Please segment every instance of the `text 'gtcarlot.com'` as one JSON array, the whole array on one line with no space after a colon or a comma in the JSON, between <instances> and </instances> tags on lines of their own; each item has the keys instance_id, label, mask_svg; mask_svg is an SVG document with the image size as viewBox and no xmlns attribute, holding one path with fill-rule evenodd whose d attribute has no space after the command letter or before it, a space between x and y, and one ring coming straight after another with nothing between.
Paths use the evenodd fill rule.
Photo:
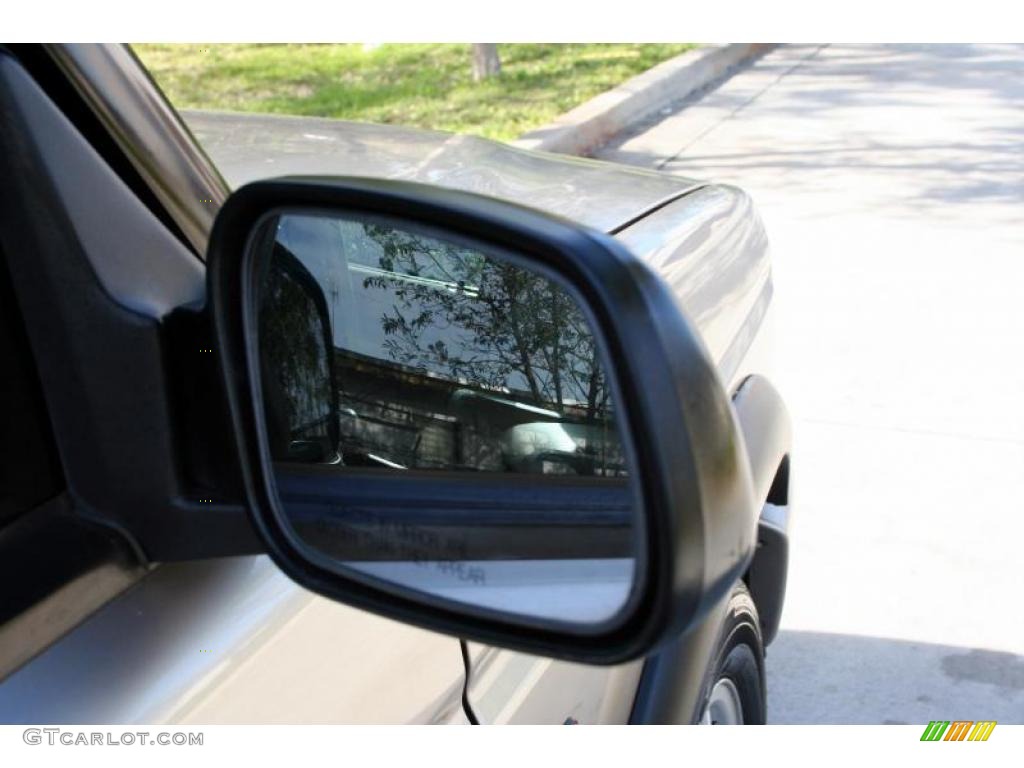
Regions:
<instances>
[{"instance_id":1,"label":"text 'gtcarlot.com'","mask_svg":"<svg viewBox=\"0 0 1024 768\"><path fill-rule=\"evenodd\" d=\"M56 728L29 728L22 733L25 744L34 745L99 746L165 745L178 746L202 746L204 733L168 732L124 732L120 733L76 731Z\"/></svg>"}]
</instances>

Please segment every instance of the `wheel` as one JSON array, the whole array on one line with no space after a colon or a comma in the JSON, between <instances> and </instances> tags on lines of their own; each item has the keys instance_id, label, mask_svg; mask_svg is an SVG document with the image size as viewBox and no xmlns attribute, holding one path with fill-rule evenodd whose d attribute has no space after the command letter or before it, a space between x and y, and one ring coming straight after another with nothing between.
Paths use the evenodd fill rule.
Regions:
<instances>
[{"instance_id":1,"label":"wheel","mask_svg":"<svg viewBox=\"0 0 1024 768\"><path fill-rule=\"evenodd\" d=\"M719 725L765 724L766 720L766 706L764 676L764 650L760 622L756 607L745 584L741 582L734 587L705 682L700 724Z\"/></svg>"}]
</instances>

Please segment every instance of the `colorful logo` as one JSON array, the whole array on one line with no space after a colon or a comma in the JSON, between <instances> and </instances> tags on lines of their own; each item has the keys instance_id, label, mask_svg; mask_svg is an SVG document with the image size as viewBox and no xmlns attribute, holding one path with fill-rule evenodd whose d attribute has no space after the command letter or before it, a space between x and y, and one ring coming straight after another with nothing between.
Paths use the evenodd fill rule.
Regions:
<instances>
[{"instance_id":1,"label":"colorful logo","mask_svg":"<svg viewBox=\"0 0 1024 768\"><path fill-rule=\"evenodd\" d=\"M997 723L996 721L930 721L921 737L920 741L987 741Z\"/></svg>"}]
</instances>

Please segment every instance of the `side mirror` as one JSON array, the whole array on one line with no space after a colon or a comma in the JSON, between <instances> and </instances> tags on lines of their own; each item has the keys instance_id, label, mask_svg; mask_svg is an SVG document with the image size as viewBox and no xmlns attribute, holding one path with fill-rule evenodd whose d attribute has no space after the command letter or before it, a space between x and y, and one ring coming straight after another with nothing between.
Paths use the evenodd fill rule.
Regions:
<instances>
[{"instance_id":1,"label":"side mirror","mask_svg":"<svg viewBox=\"0 0 1024 768\"><path fill-rule=\"evenodd\" d=\"M702 344L660 279L610 237L528 209L468 194L388 180L295 178L260 182L236 191L217 216L209 254L210 287L220 356L253 520L275 562L298 583L329 597L424 627L519 650L592 663L616 663L637 657L699 620L743 572L754 550L756 516L745 449L728 397Z\"/></svg>"}]
</instances>

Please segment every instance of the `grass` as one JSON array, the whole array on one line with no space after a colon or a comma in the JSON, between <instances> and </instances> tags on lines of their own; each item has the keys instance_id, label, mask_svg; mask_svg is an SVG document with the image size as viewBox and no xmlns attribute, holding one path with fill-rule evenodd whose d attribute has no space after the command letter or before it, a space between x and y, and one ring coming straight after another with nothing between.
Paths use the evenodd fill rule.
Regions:
<instances>
[{"instance_id":1,"label":"grass","mask_svg":"<svg viewBox=\"0 0 1024 768\"><path fill-rule=\"evenodd\" d=\"M141 44L132 46L173 104L180 108L202 108L342 118L361 121L398 124L480 135L507 141L548 122L569 109L651 67L690 48L694 44L499 44L502 74L476 84L471 78L471 56L468 44L386 44L375 47L352 44L287 45L229 44Z\"/></svg>"}]
</instances>

